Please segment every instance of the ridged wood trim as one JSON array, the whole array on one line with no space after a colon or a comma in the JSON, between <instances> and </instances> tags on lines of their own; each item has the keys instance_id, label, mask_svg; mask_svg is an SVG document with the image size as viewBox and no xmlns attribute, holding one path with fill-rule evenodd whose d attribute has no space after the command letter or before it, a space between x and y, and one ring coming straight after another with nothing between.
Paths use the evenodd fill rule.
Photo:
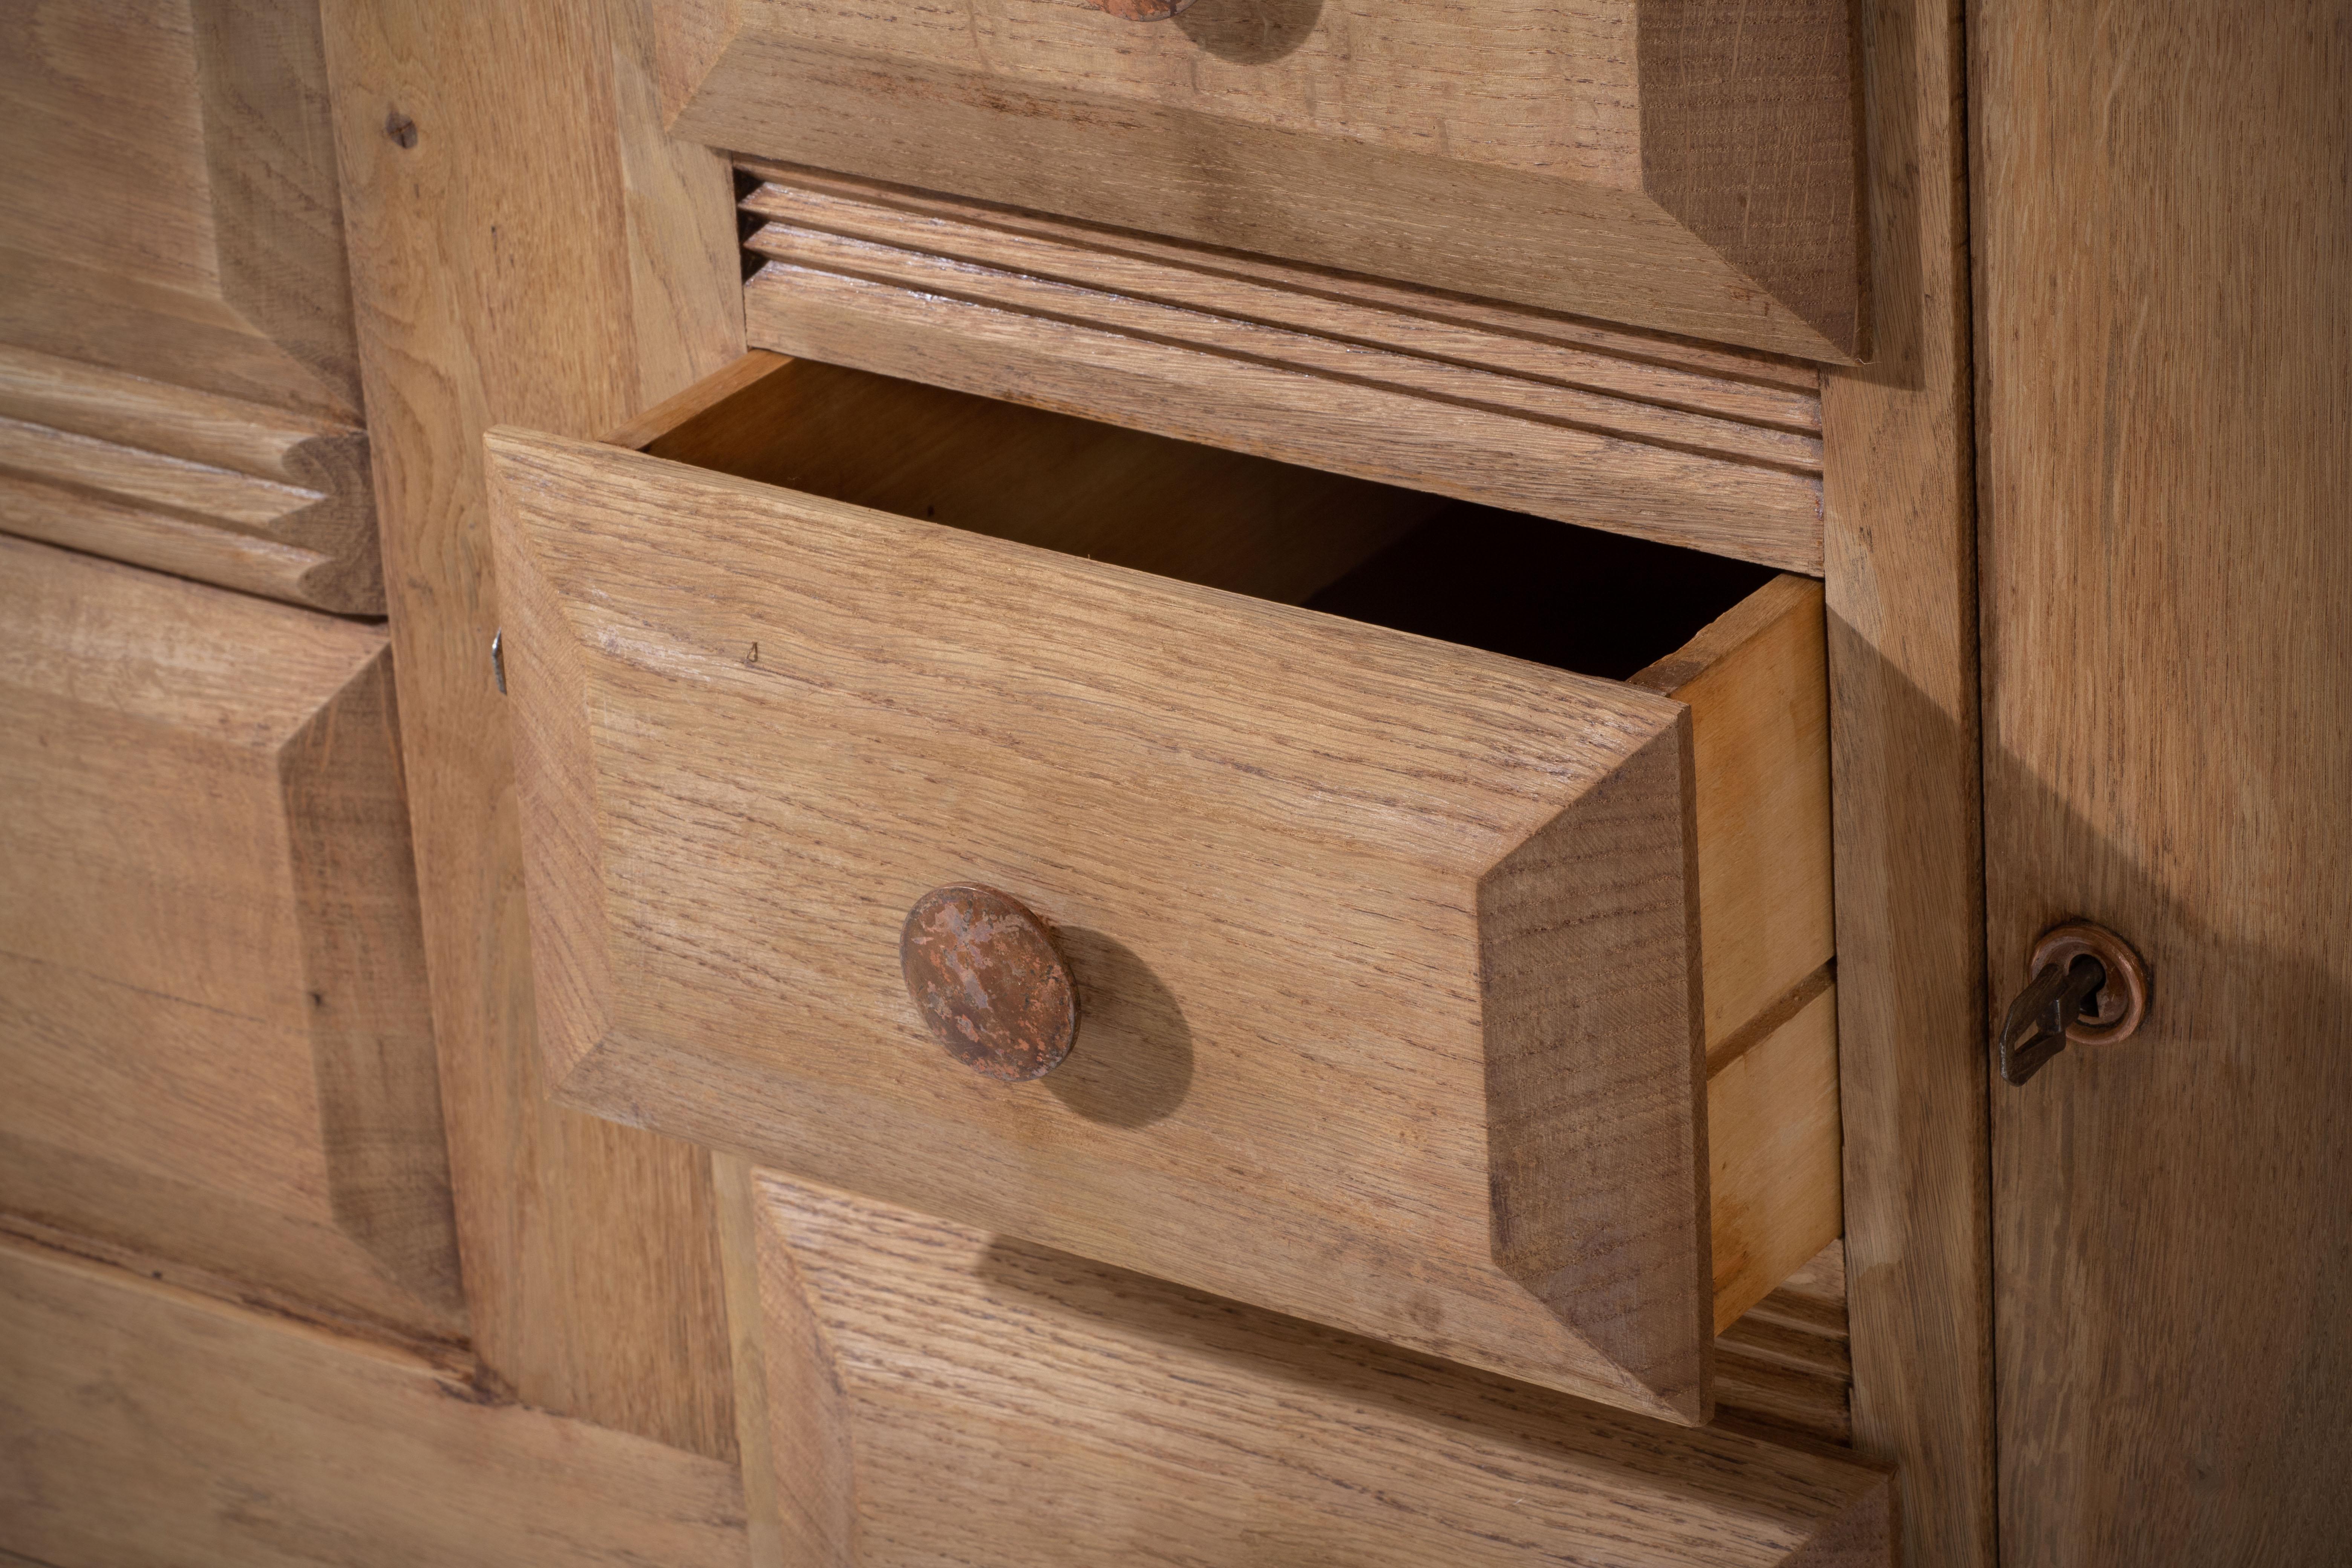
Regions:
<instances>
[{"instance_id":1,"label":"ridged wood trim","mask_svg":"<svg viewBox=\"0 0 2352 1568\"><path fill-rule=\"evenodd\" d=\"M1822 569L1818 374L1792 363L1279 261L774 164L744 163L761 181L742 205L761 225L746 243L766 264L745 289L749 338L762 346L1584 524L1713 550L1811 574Z\"/></svg>"},{"instance_id":2,"label":"ridged wood trim","mask_svg":"<svg viewBox=\"0 0 2352 1568\"><path fill-rule=\"evenodd\" d=\"M1219 314L1299 327L1610 394L1787 429L1818 431L1820 368L1809 363L1370 276L766 160L740 158L737 170L757 182L739 201L742 211L761 219L995 265L1050 264L1050 276L1116 289L1128 280L1155 298Z\"/></svg>"},{"instance_id":3,"label":"ridged wood trim","mask_svg":"<svg viewBox=\"0 0 2352 1568\"><path fill-rule=\"evenodd\" d=\"M1844 1245L1842 1239L1831 1243L1717 1335L1716 1346L1717 1417L1746 1426L1792 1431L1842 1447L1851 1446L1853 1367L1846 1310Z\"/></svg>"},{"instance_id":4,"label":"ridged wood trim","mask_svg":"<svg viewBox=\"0 0 2352 1568\"><path fill-rule=\"evenodd\" d=\"M365 434L354 426L9 346L0 346L0 529L51 542L340 614L381 614L384 604Z\"/></svg>"}]
</instances>

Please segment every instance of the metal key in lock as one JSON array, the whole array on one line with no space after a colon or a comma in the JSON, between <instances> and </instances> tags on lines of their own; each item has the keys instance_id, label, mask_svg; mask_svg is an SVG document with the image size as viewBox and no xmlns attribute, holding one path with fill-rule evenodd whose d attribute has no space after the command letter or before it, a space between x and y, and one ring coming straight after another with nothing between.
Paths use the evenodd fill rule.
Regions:
<instances>
[{"instance_id":1,"label":"metal key in lock","mask_svg":"<svg viewBox=\"0 0 2352 1568\"><path fill-rule=\"evenodd\" d=\"M2149 989L2147 968L2134 950L2113 931L2087 921L2070 921L2051 929L2037 942L2030 964L2033 978L2009 1007L1999 1038L1999 1067L2004 1081L2021 1087L2070 1042L2084 1045L2116 1044L2137 1030L2145 1014Z\"/></svg>"}]
</instances>

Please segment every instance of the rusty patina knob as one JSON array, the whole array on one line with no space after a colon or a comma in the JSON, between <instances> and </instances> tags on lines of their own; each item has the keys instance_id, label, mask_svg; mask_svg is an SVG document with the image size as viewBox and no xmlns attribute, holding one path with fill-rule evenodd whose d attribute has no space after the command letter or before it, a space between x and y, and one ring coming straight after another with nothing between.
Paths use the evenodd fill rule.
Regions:
<instances>
[{"instance_id":1,"label":"rusty patina knob","mask_svg":"<svg viewBox=\"0 0 2352 1568\"><path fill-rule=\"evenodd\" d=\"M954 1057L985 1075L1006 1081L1034 1080L1053 1070L1069 1052L1077 1028L1076 990L1070 973L1045 922L1017 900L996 889L975 884L951 884L928 891L909 910L900 932L900 954L905 984L930 1034Z\"/></svg>"},{"instance_id":2,"label":"rusty patina knob","mask_svg":"<svg viewBox=\"0 0 2352 1568\"><path fill-rule=\"evenodd\" d=\"M1090 0L1097 8L1114 16L1131 21L1153 21L1168 19L1188 9L1194 0Z\"/></svg>"}]
</instances>

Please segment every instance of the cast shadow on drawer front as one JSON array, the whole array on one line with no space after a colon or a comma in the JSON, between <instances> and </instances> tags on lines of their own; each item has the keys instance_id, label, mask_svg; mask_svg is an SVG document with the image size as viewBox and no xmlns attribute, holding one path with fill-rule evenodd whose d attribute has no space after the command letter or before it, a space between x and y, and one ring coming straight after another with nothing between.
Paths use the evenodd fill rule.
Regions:
<instances>
[{"instance_id":1,"label":"cast shadow on drawer front","mask_svg":"<svg viewBox=\"0 0 2352 1568\"><path fill-rule=\"evenodd\" d=\"M1396 1568L1435 1563L1497 1568L1559 1563L1884 1563L1892 1560L1890 1478L1853 1459L1722 1430L1682 1431L1086 1259L721 1162L719 1172L730 1312L736 1313L749 1508L782 1537L785 1562L870 1568L944 1561L1006 1568L1136 1561L1188 1568L1321 1564Z\"/></svg>"},{"instance_id":2,"label":"cast shadow on drawer front","mask_svg":"<svg viewBox=\"0 0 2352 1568\"><path fill-rule=\"evenodd\" d=\"M551 1079L570 1102L839 1186L1675 1420L1706 1419L1712 1334L1838 1232L1819 585L1695 558L1246 456L824 365L752 355L608 446L494 432L493 500L541 1025ZM1082 1001L1075 1049L1039 1082L985 1078L939 1049L899 972L901 924L936 889L992 888L1065 938L1066 982ZM1300 607L1316 597L1454 637L1599 665L1610 680Z\"/></svg>"}]
</instances>

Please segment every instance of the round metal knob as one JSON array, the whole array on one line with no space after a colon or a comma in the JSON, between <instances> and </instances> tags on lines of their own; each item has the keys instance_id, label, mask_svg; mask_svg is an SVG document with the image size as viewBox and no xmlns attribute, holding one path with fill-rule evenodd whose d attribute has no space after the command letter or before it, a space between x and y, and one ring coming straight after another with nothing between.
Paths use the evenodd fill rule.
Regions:
<instances>
[{"instance_id":1,"label":"round metal knob","mask_svg":"<svg viewBox=\"0 0 2352 1568\"><path fill-rule=\"evenodd\" d=\"M1169 19L1187 9L1195 0L1090 0L1097 8L1114 16L1131 21L1153 21Z\"/></svg>"},{"instance_id":2,"label":"round metal knob","mask_svg":"<svg viewBox=\"0 0 2352 1568\"><path fill-rule=\"evenodd\" d=\"M1077 1024L1076 993L1073 978L1045 922L1021 903L999 890L974 884L954 884L932 889L914 903L899 935L902 970L908 993L929 1032L953 1057L986 1075L1010 1082L1040 1079L1063 1061L1074 1043Z\"/></svg>"}]
</instances>

